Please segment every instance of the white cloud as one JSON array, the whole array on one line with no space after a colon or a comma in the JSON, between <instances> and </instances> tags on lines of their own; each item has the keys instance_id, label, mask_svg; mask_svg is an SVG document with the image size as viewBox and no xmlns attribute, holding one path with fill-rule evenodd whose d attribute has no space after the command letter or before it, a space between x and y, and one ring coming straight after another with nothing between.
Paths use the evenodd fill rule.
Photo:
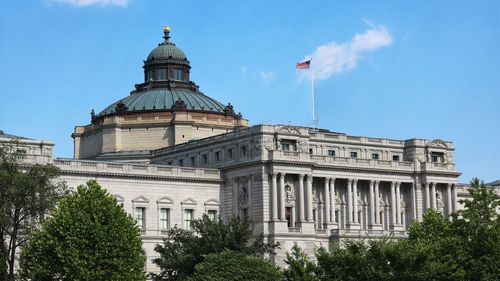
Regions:
<instances>
[{"instance_id":1,"label":"white cloud","mask_svg":"<svg viewBox=\"0 0 500 281\"><path fill-rule=\"evenodd\" d=\"M366 21L370 28L361 34L357 34L349 41L344 43L340 43L333 42L317 47L315 51L310 55L305 58L307 59L311 58L311 68L314 73L314 78L320 80L327 79L332 76L354 68L362 57L362 54L370 52L380 48L390 46L393 42L393 38L385 26L376 24Z\"/></svg>"},{"instance_id":2,"label":"white cloud","mask_svg":"<svg viewBox=\"0 0 500 281\"><path fill-rule=\"evenodd\" d=\"M58 3L67 4L80 7L95 5L107 6L111 6L111 5L124 7L127 6L130 1L131 0L46 0L48 4L54 3Z\"/></svg>"},{"instance_id":3,"label":"white cloud","mask_svg":"<svg viewBox=\"0 0 500 281\"><path fill-rule=\"evenodd\" d=\"M270 71L261 71L259 74L259 76L262 82L266 84L267 84L275 80L276 76L276 74L274 72Z\"/></svg>"}]
</instances>

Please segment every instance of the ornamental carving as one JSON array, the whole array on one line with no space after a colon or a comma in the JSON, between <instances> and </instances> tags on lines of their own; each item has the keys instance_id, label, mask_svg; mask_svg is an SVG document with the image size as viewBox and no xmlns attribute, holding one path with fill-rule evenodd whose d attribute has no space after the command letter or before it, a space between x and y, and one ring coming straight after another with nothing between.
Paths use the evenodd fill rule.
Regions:
<instances>
[{"instance_id":1,"label":"ornamental carving","mask_svg":"<svg viewBox=\"0 0 500 281\"><path fill-rule=\"evenodd\" d=\"M272 138L264 138L263 145L266 150L274 150L274 142Z\"/></svg>"},{"instance_id":2,"label":"ornamental carving","mask_svg":"<svg viewBox=\"0 0 500 281\"><path fill-rule=\"evenodd\" d=\"M293 135L300 135L300 131L296 128L292 126L283 126L279 131L279 133Z\"/></svg>"},{"instance_id":3,"label":"ornamental carving","mask_svg":"<svg viewBox=\"0 0 500 281\"><path fill-rule=\"evenodd\" d=\"M314 186L312 189L312 199L314 203L318 202L319 201L317 189Z\"/></svg>"},{"instance_id":4,"label":"ornamental carving","mask_svg":"<svg viewBox=\"0 0 500 281\"><path fill-rule=\"evenodd\" d=\"M335 192L335 199L336 205L336 209L339 209L339 205L341 205L343 203L340 197L338 192Z\"/></svg>"},{"instance_id":5,"label":"ornamental carving","mask_svg":"<svg viewBox=\"0 0 500 281\"><path fill-rule=\"evenodd\" d=\"M299 152L302 152L307 153L309 148L309 145L307 141L298 141L297 144L297 148Z\"/></svg>"},{"instance_id":6,"label":"ornamental carving","mask_svg":"<svg viewBox=\"0 0 500 281\"><path fill-rule=\"evenodd\" d=\"M295 200L295 196L294 189L288 184L286 185L285 186L285 190L286 202L288 202L289 203L294 201Z\"/></svg>"},{"instance_id":7,"label":"ornamental carving","mask_svg":"<svg viewBox=\"0 0 500 281\"><path fill-rule=\"evenodd\" d=\"M416 155L417 160L420 162L425 162L425 155L423 151L419 151Z\"/></svg>"},{"instance_id":8,"label":"ornamental carving","mask_svg":"<svg viewBox=\"0 0 500 281\"><path fill-rule=\"evenodd\" d=\"M444 213L444 204L442 194L440 192L436 192L435 196L436 200L436 207L438 212L442 214Z\"/></svg>"},{"instance_id":9,"label":"ornamental carving","mask_svg":"<svg viewBox=\"0 0 500 281\"><path fill-rule=\"evenodd\" d=\"M247 190L246 186L243 186L240 190L239 197L239 201L240 205L245 205L247 202L248 197Z\"/></svg>"},{"instance_id":10,"label":"ornamental carving","mask_svg":"<svg viewBox=\"0 0 500 281\"><path fill-rule=\"evenodd\" d=\"M259 139L256 139L254 142L255 151L258 152L260 152L261 148L261 143Z\"/></svg>"},{"instance_id":11,"label":"ornamental carving","mask_svg":"<svg viewBox=\"0 0 500 281\"><path fill-rule=\"evenodd\" d=\"M403 213L405 212L406 204L406 202L405 202L403 194L400 194L400 207Z\"/></svg>"},{"instance_id":12,"label":"ornamental carving","mask_svg":"<svg viewBox=\"0 0 500 281\"><path fill-rule=\"evenodd\" d=\"M433 140L429 143L426 145L433 147L447 148L447 146L445 142L443 140L439 139L434 139L436 140Z\"/></svg>"},{"instance_id":13,"label":"ornamental carving","mask_svg":"<svg viewBox=\"0 0 500 281\"><path fill-rule=\"evenodd\" d=\"M452 153L450 152L446 152L444 155L444 159L445 163L455 164L454 163L454 157Z\"/></svg>"}]
</instances>

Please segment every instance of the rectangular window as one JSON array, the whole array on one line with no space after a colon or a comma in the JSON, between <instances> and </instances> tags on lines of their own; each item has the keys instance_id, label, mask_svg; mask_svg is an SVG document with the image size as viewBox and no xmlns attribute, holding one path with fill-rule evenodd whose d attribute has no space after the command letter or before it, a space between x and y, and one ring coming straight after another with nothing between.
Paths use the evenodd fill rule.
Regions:
<instances>
[{"instance_id":1,"label":"rectangular window","mask_svg":"<svg viewBox=\"0 0 500 281\"><path fill-rule=\"evenodd\" d=\"M286 207L285 210L285 219L286 217L288 227L292 227L292 207Z\"/></svg>"},{"instance_id":2,"label":"rectangular window","mask_svg":"<svg viewBox=\"0 0 500 281\"><path fill-rule=\"evenodd\" d=\"M208 156L209 155L205 154L203 155L202 156L203 164L207 164L208 162Z\"/></svg>"},{"instance_id":3,"label":"rectangular window","mask_svg":"<svg viewBox=\"0 0 500 281\"><path fill-rule=\"evenodd\" d=\"M213 221L217 220L217 211L215 210L208 210L207 213L208 218Z\"/></svg>"},{"instance_id":4,"label":"rectangular window","mask_svg":"<svg viewBox=\"0 0 500 281\"><path fill-rule=\"evenodd\" d=\"M143 229L145 226L145 208L143 207L136 207L135 210L135 218L137 225L140 229Z\"/></svg>"},{"instance_id":5,"label":"rectangular window","mask_svg":"<svg viewBox=\"0 0 500 281\"><path fill-rule=\"evenodd\" d=\"M313 155L311 154L313 154L313 149L311 147L309 150L309 154Z\"/></svg>"},{"instance_id":6,"label":"rectangular window","mask_svg":"<svg viewBox=\"0 0 500 281\"><path fill-rule=\"evenodd\" d=\"M290 144L288 143L282 143L281 145L281 149L284 151L289 151L290 149Z\"/></svg>"},{"instance_id":7,"label":"rectangular window","mask_svg":"<svg viewBox=\"0 0 500 281\"><path fill-rule=\"evenodd\" d=\"M335 150L328 150L328 156L335 157Z\"/></svg>"},{"instance_id":8,"label":"rectangular window","mask_svg":"<svg viewBox=\"0 0 500 281\"><path fill-rule=\"evenodd\" d=\"M434 162L442 163L444 158L444 154L439 152L432 152L431 155L431 161Z\"/></svg>"},{"instance_id":9,"label":"rectangular window","mask_svg":"<svg viewBox=\"0 0 500 281\"><path fill-rule=\"evenodd\" d=\"M393 155L392 159L393 157L393 161L399 161L400 159L399 155Z\"/></svg>"},{"instance_id":10,"label":"rectangular window","mask_svg":"<svg viewBox=\"0 0 500 281\"><path fill-rule=\"evenodd\" d=\"M377 153L373 153L372 156L373 161L374 160L378 160L379 158L379 154Z\"/></svg>"},{"instance_id":11,"label":"rectangular window","mask_svg":"<svg viewBox=\"0 0 500 281\"><path fill-rule=\"evenodd\" d=\"M228 159L232 159L233 157L233 149L228 149Z\"/></svg>"},{"instance_id":12,"label":"rectangular window","mask_svg":"<svg viewBox=\"0 0 500 281\"><path fill-rule=\"evenodd\" d=\"M162 208L160 209L160 213L159 222L160 230L168 230L170 227L170 209L168 208Z\"/></svg>"},{"instance_id":13,"label":"rectangular window","mask_svg":"<svg viewBox=\"0 0 500 281\"><path fill-rule=\"evenodd\" d=\"M191 163L191 167L196 167L196 160L194 156L190 158L190 163L191 161L190 165Z\"/></svg>"},{"instance_id":14,"label":"rectangular window","mask_svg":"<svg viewBox=\"0 0 500 281\"><path fill-rule=\"evenodd\" d=\"M248 216L248 212L246 208L242 209L241 208L241 212L242 218L247 218Z\"/></svg>"},{"instance_id":15,"label":"rectangular window","mask_svg":"<svg viewBox=\"0 0 500 281\"><path fill-rule=\"evenodd\" d=\"M183 159L180 159L179 162L179 166L181 167L185 166L184 165Z\"/></svg>"},{"instance_id":16,"label":"rectangular window","mask_svg":"<svg viewBox=\"0 0 500 281\"><path fill-rule=\"evenodd\" d=\"M216 151L218 152L215 152L215 161L220 161L221 160L220 153L221 155L220 151Z\"/></svg>"},{"instance_id":17,"label":"rectangular window","mask_svg":"<svg viewBox=\"0 0 500 281\"><path fill-rule=\"evenodd\" d=\"M351 152L350 155L351 158L357 158L358 157L357 152Z\"/></svg>"},{"instance_id":18,"label":"rectangular window","mask_svg":"<svg viewBox=\"0 0 500 281\"><path fill-rule=\"evenodd\" d=\"M161 68L159 69L157 69L156 72L157 79L155 80L166 80L167 78L167 69Z\"/></svg>"},{"instance_id":19,"label":"rectangular window","mask_svg":"<svg viewBox=\"0 0 500 281\"><path fill-rule=\"evenodd\" d=\"M184 212L183 223L184 221L183 228L187 230L191 230L192 228L191 223L193 219L193 213L194 213L193 209L185 209Z\"/></svg>"},{"instance_id":20,"label":"rectangular window","mask_svg":"<svg viewBox=\"0 0 500 281\"><path fill-rule=\"evenodd\" d=\"M247 154L247 147L245 146L241 146L241 156L246 156Z\"/></svg>"}]
</instances>

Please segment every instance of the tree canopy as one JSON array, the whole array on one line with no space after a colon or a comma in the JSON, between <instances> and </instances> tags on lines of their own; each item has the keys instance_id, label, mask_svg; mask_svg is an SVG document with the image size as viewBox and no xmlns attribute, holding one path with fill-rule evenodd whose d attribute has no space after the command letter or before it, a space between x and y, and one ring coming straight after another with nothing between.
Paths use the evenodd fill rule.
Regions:
<instances>
[{"instance_id":1,"label":"tree canopy","mask_svg":"<svg viewBox=\"0 0 500 281\"><path fill-rule=\"evenodd\" d=\"M0 253L1 260L0 271L0 280L14 280L15 276L15 264L18 256L17 249L25 245L27 240L38 226L45 215L51 211L59 200L67 194L67 188L64 183L56 180L59 175L59 169L52 165L28 165L22 162L22 157L17 148L20 143L15 142L0 144L0 238L1 242Z\"/></svg>"},{"instance_id":2,"label":"tree canopy","mask_svg":"<svg viewBox=\"0 0 500 281\"><path fill-rule=\"evenodd\" d=\"M189 281L275 281L283 280L283 276L279 268L274 265L269 261L265 260L260 257L252 256L239 252L231 251L225 251L225 252L209 254L202 262L196 265L194 274L186 279Z\"/></svg>"},{"instance_id":3,"label":"tree canopy","mask_svg":"<svg viewBox=\"0 0 500 281\"><path fill-rule=\"evenodd\" d=\"M251 224L249 220L233 217L226 224L221 220L212 221L206 214L200 219L192 221L192 230L181 229L176 227L169 230L167 238L164 241L163 245L157 245L155 251L159 253L160 257L152 261L162 270L159 274L152 275L155 280L183 280L194 273L196 265L202 262L206 255L228 251L233 251L242 253L248 255L261 255L265 253L271 253L277 245L264 243L262 235L252 240Z\"/></svg>"},{"instance_id":4,"label":"tree canopy","mask_svg":"<svg viewBox=\"0 0 500 281\"><path fill-rule=\"evenodd\" d=\"M473 179L469 190L471 200L461 200L465 208L452 214L451 220L445 218L434 209L430 209L425 212L421 221L414 221L409 228L409 238L401 240L384 239L379 241L346 241L343 245L335 244L329 249L321 248L316 251L317 262L314 266L295 249L287 257L287 263L291 266L284 272L288 280L299 280L296 276L315 276L322 280L406 280L411 281L438 280L500 280L500 224L499 213L500 200L494 192L477 179Z\"/></svg>"},{"instance_id":5,"label":"tree canopy","mask_svg":"<svg viewBox=\"0 0 500 281\"><path fill-rule=\"evenodd\" d=\"M122 206L117 203L116 199L112 196L95 181L91 180L84 186L79 186L75 193L62 200L52 216L43 222L41 230L35 232L21 252L21 274L25 279L36 280L110 280L131 281L146 280L146 275L144 271L145 259L140 232L133 218L123 210Z\"/></svg>"}]
</instances>

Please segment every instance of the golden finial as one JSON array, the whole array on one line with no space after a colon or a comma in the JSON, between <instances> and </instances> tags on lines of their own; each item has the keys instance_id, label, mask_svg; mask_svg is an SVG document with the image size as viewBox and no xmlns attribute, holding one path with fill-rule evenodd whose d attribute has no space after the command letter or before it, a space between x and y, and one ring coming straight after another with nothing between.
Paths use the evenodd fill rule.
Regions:
<instances>
[{"instance_id":1,"label":"golden finial","mask_svg":"<svg viewBox=\"0 0 500 281\"><path fill-rule=\"evenodd\" d=\"M170 27L167 25L165 25L163 29L165 33L166 32L170 32Z\"/></svg>"}]
</instances>

